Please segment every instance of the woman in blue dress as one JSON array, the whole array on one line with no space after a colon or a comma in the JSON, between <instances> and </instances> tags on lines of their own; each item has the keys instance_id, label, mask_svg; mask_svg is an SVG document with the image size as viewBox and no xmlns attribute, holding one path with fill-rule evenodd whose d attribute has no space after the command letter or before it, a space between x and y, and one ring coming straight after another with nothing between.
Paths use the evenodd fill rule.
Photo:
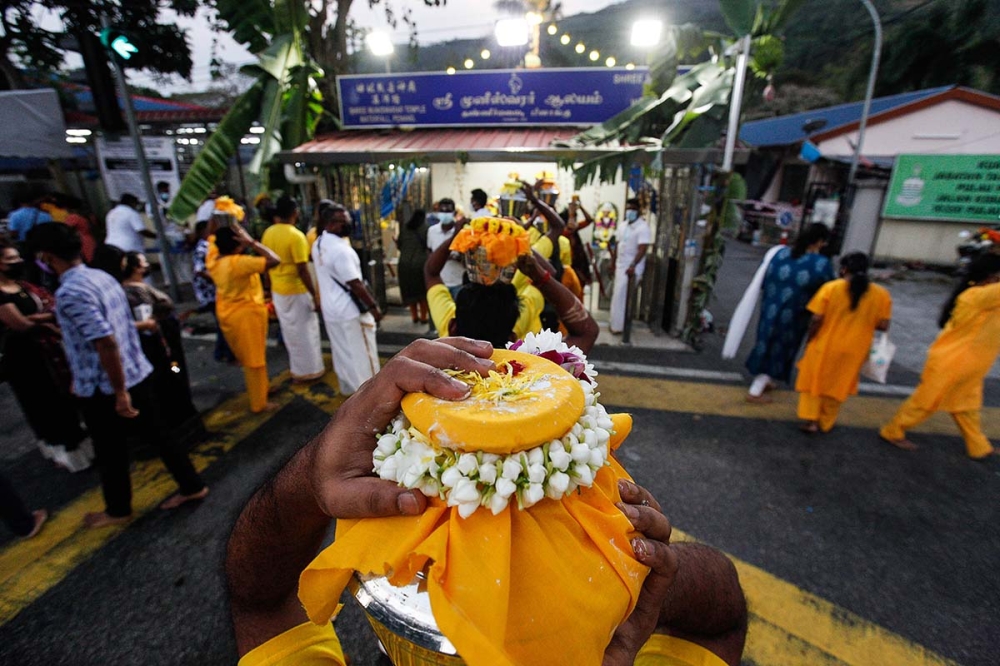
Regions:
<instances>
[{"instance_id":1,"label":"woman in blue dress","mask_svg":"<svg viewBox=\"0 0 1000 666\"><path fill-rule=\"evenodd\" d=\"M749 402L771 402L770 398L764 395L765 391L776 387L776 381L789 382L796 355L808 328L811 316L805 307L822 284L835 278L832 262L820 253L830 237L830 229L822 223L812 223L801 232L792 247L784 248L776 253L767 267L762 288L763 299L758 326L756 343L745 365L754 378L747 396Z\"/></svg>"}]
</instances>

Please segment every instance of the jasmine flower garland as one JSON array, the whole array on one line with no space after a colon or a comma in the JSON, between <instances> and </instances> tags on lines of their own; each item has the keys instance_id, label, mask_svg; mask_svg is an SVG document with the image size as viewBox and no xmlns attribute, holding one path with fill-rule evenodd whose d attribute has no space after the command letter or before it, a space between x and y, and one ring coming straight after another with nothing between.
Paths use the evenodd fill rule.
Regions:
<instances>
[{"instance_id":1,"label":"jasmine flower garland","mask_svg":"<svg viewBox=\"0 0 1000 666\"><path fill-rule=\"evenodd\" d=\"M546 497L559 500L580 487L592 486L597 473L607 462L613 424L605 409L598 401L593 367L579 348L566 346L559 333L544 332L537 335L530 334L510 348L548 358L565 368L579 380L585 396L585 410L570 430L562 437L525 451L504 455L437 448L400 413L379 438L373 456L374 470L380 477L411 489L418 489L426 495L439 497L458 510L460 517L467 518L481 507L487 508L495 515L505 510L513 498L520 509L526 509ZM507 366L494 381L513 376L514 369Z\"/></svg>"}]
</instances>

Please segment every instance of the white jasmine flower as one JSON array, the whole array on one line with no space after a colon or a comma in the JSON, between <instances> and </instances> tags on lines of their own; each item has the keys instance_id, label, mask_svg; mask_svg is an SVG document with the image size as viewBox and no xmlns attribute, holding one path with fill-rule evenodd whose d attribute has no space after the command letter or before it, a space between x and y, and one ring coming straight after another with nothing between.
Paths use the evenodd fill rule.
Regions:
<instances>
[{"instance_id":1,"label":"white jasmine flower","mask_svg":"<svg viewBox=\"0 0 1000 666\"><path fill-rule=\"evenodd\" d=\"M489 508L494 516L506 509L509 503L509 496L503 496L498 492L493 494L489 501Z\"/></svg>"},{"instance_id":2,"label":"white jasmine flower","mask_svg":"<svg viewBox=\"0 0 1000 666\"><path fill-rule=\"evenodd\" d=\"M583 463L589 460L590 454L590 448L584 443L579 443L574 446L570 452L573 460L577 463Z\"/></svg>"},{"instance_id":3,"label":"white jasmine flower","mask_svg":"<svg viewBox=\"0 0 1000 666\"><path fill-rule=\"evenodd\" d=\"M399 437L393 434L386 434L388 435L383 435L378 439L377 446L377 451L386 456L393 454L397 450L399 443Z\"/></svg>"},{"instance_id":4,"label":"white jasmine flower","mask_svg":"<svg viewBox=\"0 0 1000 666\"><path fill-rule=\"evenodd\" d=\"M469 476L473 471L477 470L479 465L475 454L471 453L464 453L459 458L457 465L458 470L465 476Z\"/></svg>"},{"instance_id":5,"label":"white jasmine flower","mask_svg":"<svg viewBox=\"0 0 1000 666\"><path fill-rule=\"evenodd\" d=\"M593 468L600 468L604 465L606 458L604 449L600 447L590 450L590 459L588 462L589 466Z\"/></svg>"},{"instance_id":6,"label":"white jasmine flower","mask_svg":"<svg viewBox=\"0 0 1000 666\"><path fill-rule=\"evenodd\" d=\"M544 489L541 483L531 483L522 493L521 499L524 507L527 508L534 505L539 501L544 498L545 494Z\"/></svg>"},{"instance_id":7,"label":"white jasmine flower","mask_svg":"<svg viewBox=\"0 0 1000 666\"><path fill-rule=\"evenodd\" d=\"M506 499L512 496L517 491L517 486L512 481L505 478L499 478L495 484L496 490L496 494L501 496Z\"/></svg>"},{"instance_id":8,"label":"white jasmine flower","mask_svg":"<svg viewBox=\"0 0 1000 666\"><path fill-rule=\"evenodd\" d=\"M584 433L584 442L587 447L591 449L598 445L598 440L596 432L592 428Z\"/></svg>"},{"instance_id":9,"label":"white jasmine flower","mask_svg":"<svg viewBox=\"0 0 1000 666\"><path fill-rule=\"evenodd\" d=\"M497 467L495 463L484 463L479 466L478 473L480 482L487 485L492 485L496 482L497 476Z\"/></svg>"},{"instance_id":10,"label":"white jasmine flower","mask_svg":"<svg viewBox=\"0 0 1000 666\"><path fill-rule=\"evenodd\" d=\"M573 467L572 472L571 472L578 484L585 487L590 487L593 483L593 472L589 466L585 464L578 464Z\"/></svg>"},{"instance_id":11,"label":"white jasmine flower","mask_svg":"<svg viewBox=\"0 0 1000 666\"><path fill-rule=\"evenodd\" d=\"M528 451L528 462L529 466L544 465L544 454L541 447L539 446Z\"/></svg>"},{"instance_id":12,"label":"white jasmine flower","mask_svg":"<svg viewBox=\"0 0 1000 666\"><path fill-rule=\"evenodd\" d=\"M448 504L453 506L455 505L474 502L477 506L481 500L481 496L477 488L476 482L470 479L462 478L449 494Z\"/></svg>"},{"instance_id":13,"label":"white jasmine flower","mask_svg":"<svg viewBox=\"0 0 1000 666\"><path fill-rule=\"evenodd\" d=\"M444 471L441 476L441 484L446 487L451 488L455 488L462 479L464 478L460 471L456 466L452 466Z\"/></svg>"},{"instance_id":14,"label":"white jasmine flower","mask_svg":"<svg viewBox=\"0 0 1000 666\"><path fill-rule=\"evenodd\" d=\"M570 481L570 477L563 472L554 472L549 478L546 485L546 496L552 499L561 499L568 489Z\"/></svg>"},{"instance_id":15,"label":"white jasmine flower","mask_svg":"<svg viewBox=\"0 0 1000 666\"><path fill-rule=\"evenodd\" d=\"M502 468L502 478L511 481L516 481L522 471L522 467L519 461L515 458L507 458L504 462Z\"/></svg>"},{"instance_id":16,"label":"white jasmine flower","mask_svg":"<svg viewBox=\"0 0 1000 666\"><path fill-rule=\"evenodd\" d=\"M424 477L418 489L426 496L429 497L440 496L441 491L441 487L438 481L434 478Z\"/></svg>"},{"instance_id":17,"label":"white jasmine flower","mask_svg":"<svg viewBox=\"0 0 1000 666\"><path fill-rule=\"evenodd\" d=\"M582 436L583 431L583 427L579 423L575 423L570 430L570 434L577 438L579 440Z\"/></svg>"},{"instance_id":18,"label":"white jasmine flower","mask_svg":"<svg viewBox=\"0 0 1000 666\"><path fill-rule=\"evenodd\" d=\"M610 431L614 429L614 425L612 420L606 413L598 419L597 423L597 427L605 430Z\"/></svg>"},{"instance_id":19,"label":"white jasmine flower","mask_svg":"<svg viewBox=\"0 0 1000 666\"><path fill-rule=\"evenodd\" d=\"M491 453L482 453L481 455L480 462L483 464L493 464L500 460L501 456Z\"/></svg>"},{"instance_id":20,"label":"white jasmine flower","mask_svg":"<svg viewBox=\"0 0 1000 666\"><path fill-rule=\"evenodd\" d=\"M529 465L528 472L528 478L530 483L534 484L544 482L546 474L546 471L542 463Z\"/></svg>"},{"instance_id":21,"label":"white jasmine flower","mask_svg":"<svg viewBox=\"0 0 1000 666\"><path fill-rule=\"evenodd\" d=\"M601 427L599 427L594 430L598 443L605 446L610 439L610 431Z\"/></svg>"},{"instance_id":22,"label":"white jasmine flower","mask_svg":"<svg viewBox=\"0 0 1000 666\"><path fill-rule=\"evenodd\" d=\"M550 453L549 457L553 468L561 472L566 470L572 461L572 456L560 447L558 450L550 449Z\"/></svg>"},{"instance_id":23,"label":"white jasmine flower","mask_svg":"<svg viewBox=\"0 0 1000 666\"><path fill-rule=\"evenodd\" d=\"M475 513L480 506L478 502L473 503L463 503L458 505L458 512L461 518L465 519L469 517Z\"/></svg>"},{"instance_id":24,"label":"white jasmine flower","mask_svg":"<svg viewBox=\"0 0 1000 666\"><path fill-rule=\"evenodd\" d=\"M397 481L398 460L394 455L384 460L379 473L380 478L392 481Z\"/></svg>"}]
</instances>

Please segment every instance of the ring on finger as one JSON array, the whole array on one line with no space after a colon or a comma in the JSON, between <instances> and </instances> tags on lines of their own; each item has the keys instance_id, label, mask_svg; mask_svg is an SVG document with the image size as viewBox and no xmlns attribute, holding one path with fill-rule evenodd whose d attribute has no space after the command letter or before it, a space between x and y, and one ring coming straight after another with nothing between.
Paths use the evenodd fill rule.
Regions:
<instances>
[{"instance_id":1,"label":"ring on finger","mask_svg":"<svg viewBox=\"0 0 1000 666\"><path fill-rule=\"evenodd\" d=\"M644 506L650 506L650 502L646 499L644 499L641 501L641 505Z\"/></svg>"}]
</instances>

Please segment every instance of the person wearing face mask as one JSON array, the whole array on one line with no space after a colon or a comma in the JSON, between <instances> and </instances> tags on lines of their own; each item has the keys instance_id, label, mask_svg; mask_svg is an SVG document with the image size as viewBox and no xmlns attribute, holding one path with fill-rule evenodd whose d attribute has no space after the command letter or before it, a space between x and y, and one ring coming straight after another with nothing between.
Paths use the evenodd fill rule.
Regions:
<instances>
[{"instance_id":1,"label":"person wearing face mask","mask_svg":"<svg viewBox=\"0 0 1000 666\"><path fill-rule=\"evenodd\" d=\"M439 223L429 227L427 234L427 251L432 252L445 242L450 242L456 231L455 204L452 199L444 198L437 203L437 211L434 215ZM464 276L464 266L456 253L452 253L442 270L440 274L441 281L448 289L453 299L457 298L458 292L462 288Z\"/></svg>"},{"instance_id":2,"label":"person wearing face mask","mask_svg":"<svg viewBox=\"0 0 1000 666\"><path fill-rule=\"evenodd\" d=\"M61 224L49 224L36 228L28 237L37 257L59 275L60 285L56 295L56 316L73 379L73 390L94 444L105 505L104 511L85 514L84 527L95 528L124 524L132 517L132 493L130 480L128 439L131 434L154 446L160 458L179 487L178 492L159 505L163 509L174 509L188 502L205 499L209 490L184 451L174 446L164 437L163 418L151 381L152 367L143 354L124 291L116 280L104 272L84 265L80 256L80 240L75 231Z\"/></svg>"},{"instance_id":3,"label":"person wearing face mask","mask_svg":"<svg viewBox=\"0 0 1000 666\"><path fill-rule=\"evenodd\" d=\"M168 295L148 285L144 280L149 275L150 266L146 257L141 253L127 253L122 260L121 282L129 302L144 354L153 366L153 377L158 398L162 401L172 431L188 430L198 415L192 400L188 370L182 344L180 324L177 318L173 302Z\"/></svg>"},{"instance_id":4,"label":"person wearing face mask","mask_svg":"<svg viewBox=\"0 0 1000 666\"><path fill-rule=\"evenodd\" d=\"M80 424L80 417L70 390L71 376L54 317L55 298L48 292L21 279L26 266L15 245L0 238L0 377L7 380L38 443L42 455L73 472L88 468L93 457L93 451Z\"/></svg>"},{"instance_id":5,"label":"person wearing face mask","mask_svg":"<svg viewBox=\"0 0 1000 666\"><path fill-rule=\"evenodd\" d=\"M651 242L651 232L648 222L640 216L638 199L633 198L626 201L625 224L619 228L617 248L612 251L612 270L615 274L614 285L610 311L610 329L612 334L620 334L624 331L627 305L631 296L629 286L640 282L644 272L646 254Z\"/></svg>"},{"instance_id":6,"label":"person wearing face mask","mask_svg":"<svg viewBox=\"0 0 1000 666\"><path fill-rule=\"evenodd\" d=\"M337 375L340 390L343 395L351 395L366 381L374 376L380 368L376 339L376 324L383 316L373 295L364 282L359 258L349 241L352 221L349 212L341 205L324 207L321 213L321 224L324 230L312 248L312 256L317 275L321 300L322 312L331 346L334 370Z\"/></svg>"}]
</instances>

